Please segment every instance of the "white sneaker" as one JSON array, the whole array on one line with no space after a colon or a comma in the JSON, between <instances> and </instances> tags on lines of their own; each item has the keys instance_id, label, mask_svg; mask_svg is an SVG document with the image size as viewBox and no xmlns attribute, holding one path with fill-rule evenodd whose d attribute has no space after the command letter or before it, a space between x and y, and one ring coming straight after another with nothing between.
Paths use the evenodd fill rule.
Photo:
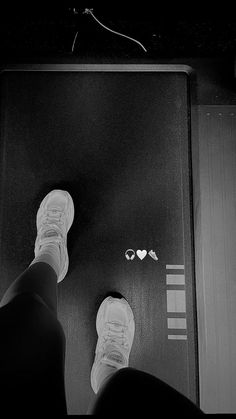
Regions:
<instances>
[{"instance_id":1,"label":"white sneaker","mask_svg":"<svg viewBox=\"0 0 236 419\"><path fill-rule=\"evenodd\" d=\"M54 243L58 245L60 250L60 273L57 282L61 282L64 278L68 270L69 262L67 247L67 234L73 222L75 210L73 200L69 192L62 190L53 190L45 196L40 205L38 210L36 219L37 233L34 252L35 252L35 257L37 257L42 246Z\"/></svg>"},{"instance_id":2,"label":"white sneaker","mask_svg":"<svg viewBox=\"0 0 236 419\"><path fill-rule=\"evenodd\" d=\"M96 328L98 335L98 339L95 352L95 358L91 373L91 387L96 394L99 390L97 380L98 371L102 364L110 365L115 367L118 369L128 367L130 353L134 337L135 327L134 316L131 308L127 301L123 298L114 298L110 296L104 299L98 310L96 321Z\"/></svg>"}]
</instances>

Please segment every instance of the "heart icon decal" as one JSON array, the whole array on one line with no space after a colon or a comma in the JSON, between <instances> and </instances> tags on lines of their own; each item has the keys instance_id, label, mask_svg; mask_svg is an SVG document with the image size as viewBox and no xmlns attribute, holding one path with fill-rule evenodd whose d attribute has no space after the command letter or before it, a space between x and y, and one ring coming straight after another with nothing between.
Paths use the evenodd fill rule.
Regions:
<instances>
[{"instance_id":1,"label":"heart icon decal","mask_svg":"<svg viewBox=\"0 0 236 419\"><path fill-rule=\"evenodd\" d=\"M136 255L137 253L137 255L141 260L144 259L147 254L147 251L145 250L137 250Z\"/></svg>"}]
</instances>

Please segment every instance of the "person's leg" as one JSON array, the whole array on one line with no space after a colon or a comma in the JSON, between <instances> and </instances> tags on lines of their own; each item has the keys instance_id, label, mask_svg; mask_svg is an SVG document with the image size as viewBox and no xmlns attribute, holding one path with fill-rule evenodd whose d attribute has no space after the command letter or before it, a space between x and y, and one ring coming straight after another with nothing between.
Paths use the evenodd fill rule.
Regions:
<instances>
[{"instance_id":1,"label":"person's leg","mask_svg":"<svg viewBox=\"0 0 236 419\"><path fill-rule=\"evenodd\" d=\"M7 290L0 303L0 329L1 333L0 350L0 379L1 413L60 414L67 414L64 381L65 349L65 337L62 327L57 318L57 283L63 280L68 270L69 263L66 243L67 233L73 221L74 213L73 200L67 191L55 190L49 193L41 203L37 215L37 235L35 245L35 258L30 265L13 283Z\"/></svg>"},{"instance_id":2,"label":"person's leg","mask_svg":"<svg viewBox=\"0 0 236 419\"><path fill-rule=\"evenodd\" d=\"M51 247L47 246L46 250L42 251L40 255L32 261L31 265L22 273L19 276L9 287L6 291L0 303L0 307L2 307L10 302L15 296L26 292L32 294L37 294L56 315L57 311L57 286L58 270L55 265L57 254L55 249L55 256L51 251Z\"/></svg>"},{"instance_id":3,"label":"person's leg","mask_svg":"<svg viewBox=\"0 0 236 419\"><path fill-rule=\"evenodd\" d=\"M115 413L121 415L146 415L155 413L155 416L159 414L188 415L190 416L203 413L198 407L187 398L171 387L167 384L152 375L133 368L128 367L122 369L116 370L103 381L94 401L90 406L87 413L95 415L100 414L109 414L110 416Z\"/></svg>"},{"instance_id":4,"label":"person's leg","mask_svg":"<svg viewBox=\"0 0 236 419\"><path fill-rule=\"evenodd\" d=\"M7 290L1 302L0 315L0 329L1 333L0 354L0 378L1 412L12 413L41 413L58 413L63 414L67 413L64 382L65 348L65 336L61 325L57 319L57 274L49 264L44 262L37 262L26 269Z\"/></svg>"}]
</instances>

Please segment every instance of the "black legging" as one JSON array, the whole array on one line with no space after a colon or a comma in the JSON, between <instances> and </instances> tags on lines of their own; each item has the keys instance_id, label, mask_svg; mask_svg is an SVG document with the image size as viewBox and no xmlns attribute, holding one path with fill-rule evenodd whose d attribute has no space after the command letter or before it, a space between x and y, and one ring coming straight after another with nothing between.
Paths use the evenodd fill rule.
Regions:
<instances>
[{"instance_id":1,"label":"black legging","mask_svg":"<svg viewBox=\"0 0 236 419\"><path fill-rule=\"evenodd\" d=\"M0 346L0 413L31 414L67 414L64 379L65 357L65 336L61 325L57 318L57 279L56 274L50 265L40 262L32 265L25 270L8 289L1 302L0 315L0 329L1 333ZM88 409L88 414L97 414L101 413L129 415L156 412L179 414L199 414L203 413L195 404L165 383L151 375L132 368L125 368L118 371L106 381L96 396L95 400Z\"/></svg>"}]
</instances>

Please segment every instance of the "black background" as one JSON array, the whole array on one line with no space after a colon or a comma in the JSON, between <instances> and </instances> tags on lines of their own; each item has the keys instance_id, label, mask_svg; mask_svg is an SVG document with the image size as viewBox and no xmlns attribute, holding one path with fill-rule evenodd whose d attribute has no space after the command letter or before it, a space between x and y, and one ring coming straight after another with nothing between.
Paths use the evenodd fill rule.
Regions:
<instances>
[{"instance_id":1,"label":"black background","mask_svg":"<svg viewBox=\"0 0 236 419\"><path fill-rule=\"evenodd\" d=\"M182 3L178 2L157 2L153 3L141 2L133 3L111 2L107 4L100 2L84 2L70 4L40 3L19 4L9 3L0 9L0 48L1 60L21 60L25 56L56 54L70 55L74 37L78 30L78 35L74 54L79 56L94 55L114 57L146 57L150 58L163 57L207 57L227 55L234 55L236 48L236 20L234 11L221 3L212 5L199 2ZM89 15L83 13L86 8L92 8L95 15L103 24L114 30L139 40L147 50L147 54L136 44L104 29ZM72 12L74 7L77 13Z\"/></svg>"}]
</instances>

